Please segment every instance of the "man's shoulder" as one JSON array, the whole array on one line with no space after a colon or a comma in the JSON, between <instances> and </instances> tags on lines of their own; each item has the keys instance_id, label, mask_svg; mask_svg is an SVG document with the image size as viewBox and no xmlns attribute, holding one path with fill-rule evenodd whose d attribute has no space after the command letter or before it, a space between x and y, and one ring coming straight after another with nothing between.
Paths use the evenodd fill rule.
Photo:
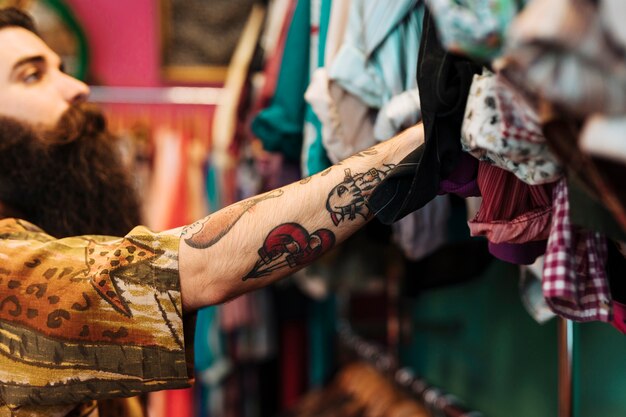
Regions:
<instances>
[{"instance_id":1,"label":"man's shoulder","mask_svg":"<svg viewBox=\"0 0 626 417\"><path fill-rule=\"evenodd\" d=\"M5 248L7 244L11 246L18 244L19 247L19 241L37 241L43 243L45 243L55 239L39 227L25 220L17 218L2 218L0 221L0 242Z\"/></svg>"},{"instance_id":2,"label":"man's shoulder","mask_svg":"<svg viewBox=\"0 0 626 417\"><path fill-rule=\"evenodd\" d=\"M17 218L0 218L0 233L23 232L44 233L44 231L39 227L25 220Z\"/></svg>"}]
</instances>

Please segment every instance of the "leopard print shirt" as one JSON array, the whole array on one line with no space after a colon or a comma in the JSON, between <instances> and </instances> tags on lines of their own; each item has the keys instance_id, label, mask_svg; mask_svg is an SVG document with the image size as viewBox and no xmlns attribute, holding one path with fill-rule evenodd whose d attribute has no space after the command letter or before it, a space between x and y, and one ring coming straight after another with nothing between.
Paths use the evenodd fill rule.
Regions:
<instances>
[{"instance_id":1,"label":"leopard print shirt","mask_svg":"<svg viewBox=\"0 0 626 417\"><path fill-rule=\"evenodd\" d=\"M37 227L23 220L10 218L0 220L0 416L65 416L78 405L113 397L128 397L148 391L186 387L190 385L192 357L190 349L193 331L184 331L178 268L178 237L154 233L144 227L137 227L124 237L86 236L55 239Z\"/></svg>"}]
</instances>

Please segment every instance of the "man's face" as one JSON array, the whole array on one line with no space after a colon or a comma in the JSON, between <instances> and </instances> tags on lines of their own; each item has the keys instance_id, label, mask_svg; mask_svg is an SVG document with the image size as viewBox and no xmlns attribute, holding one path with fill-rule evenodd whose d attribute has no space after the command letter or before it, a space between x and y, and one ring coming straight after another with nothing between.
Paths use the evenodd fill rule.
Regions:
<instances>
[{"instance_id":1,"label":"man's face","mask_svg":"<svg viewBox=\"0 0 626 417\"><path fill-rule=\"evenodd\" d=\"M54 127L62 114L72 104L83 101L89 93L88 87L80 81L64 73L60 58L36 35L22 27L7 27L0 30L0 99L0 116L9 116L28 123L35 127L42 128L49 128Z\"/></svg>"}]
</instances>

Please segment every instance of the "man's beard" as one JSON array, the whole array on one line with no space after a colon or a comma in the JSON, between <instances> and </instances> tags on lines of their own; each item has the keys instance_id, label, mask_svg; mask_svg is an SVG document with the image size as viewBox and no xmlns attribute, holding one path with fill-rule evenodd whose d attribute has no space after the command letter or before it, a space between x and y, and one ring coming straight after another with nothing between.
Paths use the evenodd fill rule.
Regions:
<instances>
[{"instance_id":1,"label":"man's beard","mask_svg":"<svg viewBox=\"0 0 626 417\"><path fill-rule=\"evenodd\" d=\"M0 201L19 213L22 218L37 225L52 236L61 237L90 234L122 236L140 222L140 206L129 174L123 165L113 136L107 131L104 117L100 111L86 103L69 108L54 129L39 133L26 124L10 118L0 118Z\"/></svg>"}]
</instances>

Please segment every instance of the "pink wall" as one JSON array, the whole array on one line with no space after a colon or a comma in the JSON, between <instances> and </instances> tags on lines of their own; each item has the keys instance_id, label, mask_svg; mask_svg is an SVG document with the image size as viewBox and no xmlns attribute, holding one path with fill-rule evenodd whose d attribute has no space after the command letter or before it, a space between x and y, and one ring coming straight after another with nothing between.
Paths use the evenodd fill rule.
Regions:
<instances>
[{"instance_id":1,"label":"pink wall","mask_svg":"<svg viewBox=\"0 0 626 417\"><path fill-rule=\"evenodd\" d=\"M159 71L159 49L158 0L65 0L73 9L78 19L86 32L91 49L91 70L97 84L113 86L161 86Z\"/></svg>"}]
</instances>

